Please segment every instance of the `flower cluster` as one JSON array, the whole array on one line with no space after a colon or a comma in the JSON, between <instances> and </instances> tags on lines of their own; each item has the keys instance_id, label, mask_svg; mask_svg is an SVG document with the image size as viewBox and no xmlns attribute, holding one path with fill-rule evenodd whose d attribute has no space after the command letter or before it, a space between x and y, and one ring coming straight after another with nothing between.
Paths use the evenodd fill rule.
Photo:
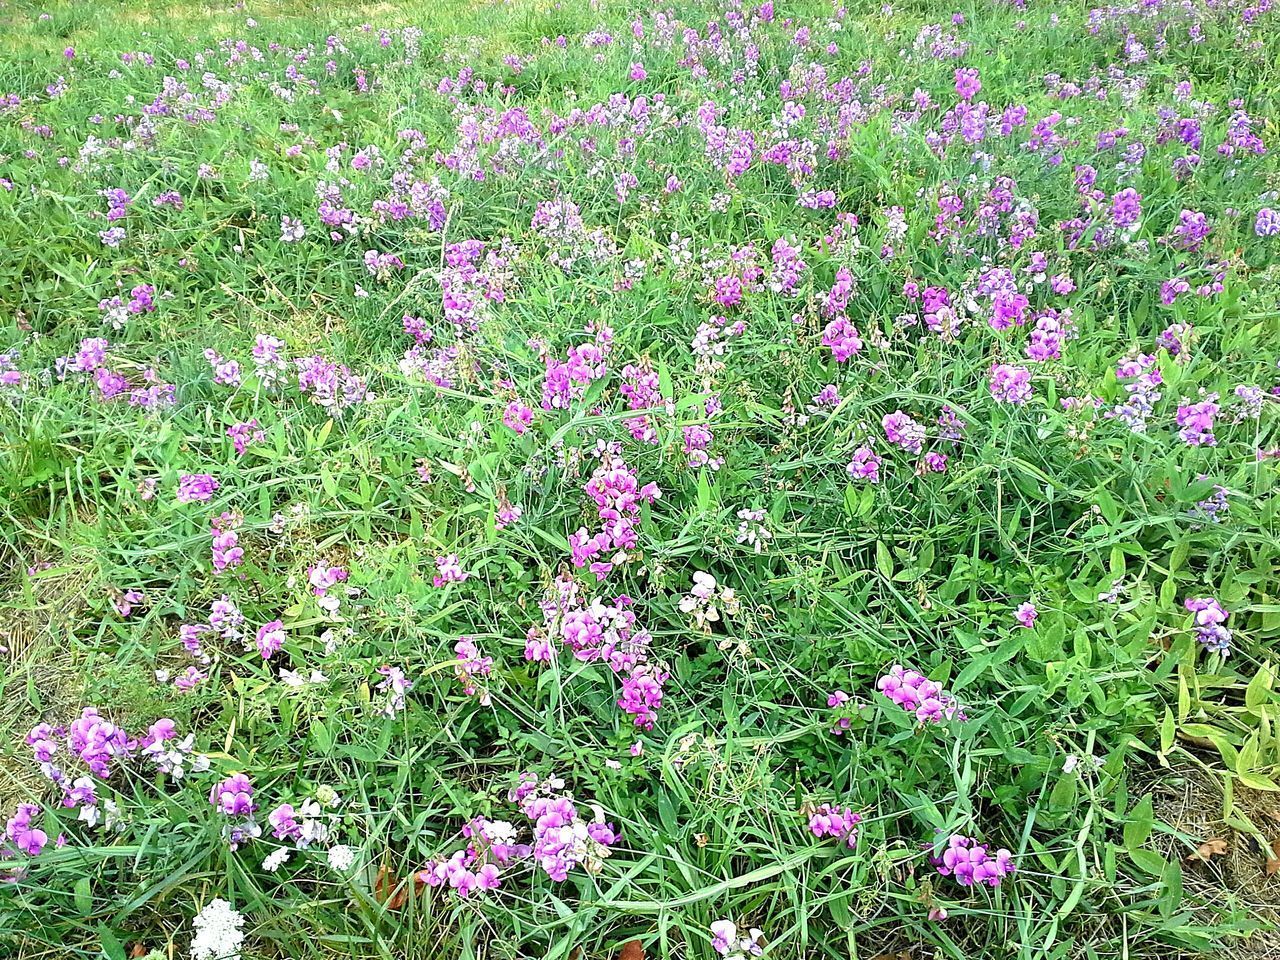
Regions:
<instances>
[{"instance_id":1,"label":"flower cluster","mask_svg":"<svg viewBox=\"0 0 1280 960\"><path fill-rule=\"evenodd\" d=\"M945 721L956 720L963 721L967 719L963 710L954 698L939 684L912 670L907 670L896 664L877 681L877 689L886 697L904 710L914 715L921 724L939 724Z\"/></svg>"},{"instance_id":2,"label":"flower cluster","mask_svg":"<svg viewBox=\"0 0 1280 960\"><path fill-rule=\"evenodd\" d=\"M740 936L737 926L730 920L716 920L710 926L711 944L716 953L727 960L744 960L748 957L758 957L763 955L763 932L757 928L750 928L744 936Z\"/></svg>"},{"instance_id":3,"label":"flower cluster","mask_svg":"<svg viewBox=\"0 0 1280 960\"><path fill-rule=\"evenodd\" d=\"M190 947L191 960L239 960L241 947L245 936L244 932L245 918L223 899L213 899L197 914L193 921L194 934Z\"/></svg>"},{"instance_id":4,"label":"flower cluster","mask_svg":"<svg viewBox=\"0 0 1280 960\"><path fill-rule=\"evenodd\" d=\"M568 538L575 567L587 567L599 577L604 578L617 566L627 561L627 550L633 550L638 544L637 530L643 503L654 503L662 495L654 482L641 485L635 472L618 456L606 455L584 487L596 507L601 527L593 534L584 526Z\"/></svg>"},{"instance_id":5,"label":"flower cluster","mask_svg":"<svg viewBox=\"0 0 1280 960\"><path fill-rule=\"evenodd\" d=\"M816 808L809 818L809 829L816 838L829 838L850 849L855 848L858 834L858 825L863 817L851 808L824 804Z\"/></svg>"},{"instance_id":6,"label":"flower cluster","mask_svg":"<svg viewBox=\"0 0 1280 960\"><path fill-rule=\"evenodd\" d=\"M529 862L555 882L564 882L575 866L596 874L618 838L614 827L605 820L604 811L592 803L593 818L583 818L571 793L565 791L565 781L553 776L541 781L535 774L525 772L507 796L529 823L522 828L509 821L477 817L462 828L465 846L447 858L430 861L417 875L418 881L432 887L446 887L462 898L474 892L497 889L501 884L504 872L523 862Z\"/></svg>"},{"instance_id":7,"label":"flower cluster","mask_svg":"<svg viewBox=\"0 0 1280 960\"><path fill-rule=\"evenodd\" d=\"M217 783L211 789L208 800L214 809L226 819L223 829L223 836L231 850L237 850L242 844L261 836L261 827L252 816L258 808L254 800L254 788L249 777L243 773L236 773Z\"/></svg>"},{"instance_id":8,"label":"flower cluster","mask_svg":"<svg viewBox=\"0 0 1280 960\"><path fill-rule=\"evenodd\" d=\"M389 718L394 718L404 711L407 705L407 695L413 688L413 684L399 667L384 665L376 671L385 678L376 685L375 689L384 695L384 703L381 709L383 715Z\"/></svg>"},{"instance_id":9,"label":"flower cluster","mask_svg":"<svg viewBox=\"0 0 1280 960\"><path fill-rule=\"evenodd\" d=\"M719 621L721 609L731 616L738 612L740 603L733 588L719 586L714 576L703 571L698 571L693 574L693 584L688 594L679 601L679 609L683 613L692 615L695 623L702 632L710 633L710 625Z\"/></svg>"},{"instance_id":10,"label":"flower cluster","mask_svg":"<svg viewBox=\"0 0 1280 960\"><path fill-rule=\"evenodd\" d=\"M984 884L997 888L1005 877L1014 872L1014 865L1011 852L1002 848L991 854L988 847L962 835L953 835L948 838L940 856L931 856L930 861L941 876L953 877L960 886L970 886Z\"/></svg>"},{"instance_id":11,"label":"flower cluster","mask_svg":"<svg viewBox=\"0 0 1280 960\"><path fill-rule=\"evenodd\" d=\"M466 695L470 697L477 697L482 705L488 706L490 702L489 693L482 680L492 674L493 658L483 655L473 638L463 637L455 645L455 652L458 662L455 670L456 676Z\"/></svg>"},{"instance_id":12,"label":"flower cluster","mask_svg":"<svg viewBox=\"0 0 1280 960\"><path fill-rule=\"evenodd\" d=\"M650 659L651 634L639 628L630 596L619 596L611 604L598 597L586 602L579 583L567 574L554 580L548 597L540 603L544 618L543 624L529 628L524 657L532 662L550 662L555 654L553 643L557 641L577 659L586 662L604 661L613 673L621 677L622 689L617 705L632 718L636 727L652 730L661 706L667 671Z\"/></svg>"},{"instance_id":13,"label":"flower cluster","mask_svg":"<svg viewBox=\"0 0 1280 960\"><path fill-rule=\"evenodd\" d=\"M1196 631L1196 639L1209 651L1226 657L1231 653L1232 633L1225 625L1230 614L1221 606L1218 600L1212 597L1188 598L1184 603L1185 608L1193 614Z\"/></svg>"}]
</instances>

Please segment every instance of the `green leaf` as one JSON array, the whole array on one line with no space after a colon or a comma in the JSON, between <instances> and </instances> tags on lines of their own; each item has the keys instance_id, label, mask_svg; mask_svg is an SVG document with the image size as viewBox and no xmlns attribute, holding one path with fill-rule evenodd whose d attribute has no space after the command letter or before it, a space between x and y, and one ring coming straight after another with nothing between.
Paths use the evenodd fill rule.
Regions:
<instances>
[{"instance_id":1,"label":"green leaf","mask_svg":"<svg viewBox=\"0 0 1280 960\"><path fill-rule=\"evenodd\" d=\"M876 546L876 567L880 574L885 578L891 580L893 576L893 560L891 552L887 544L883 541L877 541Z\"/></svg>"},{"instance_id":2,"label":"green leaf","mask_svg":"<svg viewBox=\"0 0 1280 960\"><path fill-rule=\"evenodd\" d=\"M1140 850L1150 837L1154 824L1152 797L1148 794L1129 812L1127 821L1123 829L1124 845L1131 855Z\"/></svg>"},{"instance_id":3,"label":"green leaf","mask_svg":"<svg viewBox=\"0 0 1280 960\"><path fill-rule=\"evenodd\" d=\"M127 960L127 955L123 945L105 924L100 924L98 928L102 955L108 960Z\"/></svg>"},{"instance_id":4,"label":"green leaf","mask_svg":"<svg viewBox=\"0 0 1280 960\"><path fill-rule=\"evenodd\" d=\"M90 916L93 911L93 901L91 884L89 876L82 876L75 883L73 887L73 897L76 908L81 916Z\"/></svg>"}]
</instances>

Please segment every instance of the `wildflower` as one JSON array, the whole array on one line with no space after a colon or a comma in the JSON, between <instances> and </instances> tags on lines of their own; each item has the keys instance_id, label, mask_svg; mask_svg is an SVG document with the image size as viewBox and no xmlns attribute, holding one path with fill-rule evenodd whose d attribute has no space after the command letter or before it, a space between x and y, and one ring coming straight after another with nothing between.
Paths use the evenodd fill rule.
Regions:
<instances>
[{"instance_id":1,"label":"wildflower","mask_svg":"<svg viewBox=\"0 0 1280 960\"><path fill-rule=\"evenodd\" d=\"M962 887L985 883L993 887L999 886L1002 880L1014 871L1011 852L1006 849L999 849L991 856L987 846L977 843L971 838L959 835L950 836L941 856L934 856L929 859L941 876L953 876Z\"/></svg>"},{"instance_id":2,"label":"wildflower","mask_svg":"<svg viewBox=\"0 0 1280 960\"><path fill-rule=\"evenodd\" d=\"M304 224L299 220L294 219L287 215L281 217L281 241L287 243L293 243L299 241L304 237L306 232Z\"/></svg>"},{"instance_id":3,"label":"wildflower","mask_svg":"<svg viewBox=\"0 0 1280 960\"><path fill-rule=\"evenodd\" d=\"M378 667L378 673L384 676L384 680L377 684L375 689L386 694L386 701L381 711L383 715L389 718L394 718L407 707L407 693L413 689L413 684L398 667L390 666Z\"/></svg>"},{"instance_id":4,"label":"wildflower","mask_svg":"<svg viewBox=\"0 0 1280 960\"><path fill-rule=\"evenodd\" d=\"M329 848L327 855L327 861L330 869L338 873L345 873L354 865L356 857L354 850L349 845L340 844Z\"/></svg>"},{"instance_id":5,"label":"wildflower","mask_svg":"<svg viewBox=\"0 0 1280 960\"><path fill-rule=\"evenodd\" d=\"M263 860L262 865L263 869L270 873L276 872L280 866L284 864L288 859L290 855L289 849L283 846L275 849Z\"/></svg>"},{"instance_id":6,"label":"wildflower","mask_svg":"<svg viewBox=\"0 0 1280 960\"><path fill-rule=\"evenodd\" d=\"M1121 420L1135 433L1145 433L1148 421L1162 395L1159 388L1164 381L1157 366L1157 357L1149 354L1139 354L1125 358L1118 362L1115 371L1117 379L1122 383L1127 396L1125 401L1116 404L1105 416Z\"/></svg>"},{"instance_id":7,"label":"wildflower","mask_svg":"<svg viewBox=\"0 0 1280 960\"><path fill-rule=\"evenodd\" d=\"M450 583L458 583L465 582L471 575L463 571L456 553L436 557L437 573L433 580L433 585L438 588Z\"/></svg>"},{"instance_id":8,"label":"wildflower","mask_svg":"<svg viewBox=\"0 0 1280 960\"><path fill-rule=\"evenodd\" d=\"M829 322L824 330L821 344L831 349L834 359L842 364L858 353L863 348L863 342L857 329L847 317L841 316Z\"/></svg>"},{"instance_id":9,"label":"wildflower","mask_svg":"<svg viewBox=\"0 0 1280 960\"><path fill-rule=\"evenodd\" d=\"M864 445L856 450L846 470L850 478L875 484L879 483L882 460L870 447Z\"/></svg>"},{"instance_id":10,"label":"wildflower","mask_svg":"<svg viewBox=\"0 0 1280 960\"><path fill-rule=\"evenodd\" d=\"M980 91L982 87L977 69L971 68L962 68L955 70L955 88L957 95L966 101L972 100Z\"/></svg>"},{"instance_id":11,"label":"wildflower","mask_svg":"<svg viewBox=\"0 0 1280 960\"><path fill-rule=\"evenodd\" d=\"M212 555L212 564L215 572L221 572L240 565L244 556L244 550L238 545L239 539L236 529L240 522L239 516L233 512L227 511L211 521Z\"/></svg>"},{"instance_id":12,"label":"wildflower","mask_svg":"<svg viewBox=\"0 0 1280 960\"><path fill-rule=\"evenodd\" d=\"M850 808L823 804L816 809L809 819L809 829L814 836L820 838L828 837L851 849L855 847L858 833L857 825L861 822L862 816Z\"/></svg>"},{"instance_id":13,"label":"wildflower","mask_svg":"<svg viewBox=\"0 0 1280 960\"><path fill-rule=\"evenodd\" d=\"M122 618L127 618L132 614L134 605L142 603L146 596L140 591L133 588L112 596L111 603L117 614Z\"/></svg>"},{"instance_id":14,"label":"wildflower","mask_svg":"<svg viewBox=\"0 0 1280 960\"><path fill-rule=\"evenodd\" d=\"M238 456L244 455L250 444L264 442L265 434L256 417L249 420L234 424L226 430L226 436L232 440L233 448Z\"/></svg>"},{"instance_id":15,"label":"wildflower","mask_svg":"<svg viewBox=\"0 0 1280 960\"><path fill-rule=\"evenodd\" d=\"M1280 236L1280 211L1265 207L1258 210L1254 226L1256 236L1267 238Z\"/></svg>"},{"instance_id":16,"label":"wildflower","mask_svg":"<svg viewBox=\"0 0 1280 960\"><path fill-rule=\"evenodd\" d=\"M241 946L244 939L243 927L246 919L226 901L214 898L193 919L194 934L190 946L191 960L239 960Z\"/></svg>"},{"instance_id":17,"label":"wildflower","mask_svg":"<svg viewBox=\"0 0 1280 960\"><path fill-rule=\"evenodd\" d=\"M1188 404L1180 404L1177 409L1176 418L1180 438L1190 446L1215 446L1217 441L1214 435L1214 420L1220 409L1217 393L1209 393L1198 403Z\"/></svg>"},{"instance_id":18,"label":"wildflower","mask_svg":"<svg viewBox=\"0 0 1280 960\"><path fill-rule=\"evenodd\" d=\"M258 629L255 640L255 646L264 660L268 659L282 648L286 638L282 621L274 620L263 625Z\"/></svg>"},{"instance_id":19,"label":"wildflower","mask_svg":"<svg viewBox=\"0 0 1280 960\"><path fill-rule=\"evenodd\" d=\"M918 721L924 724L941 724L944 719L963 721L967 718L957 702L941 685L928 679L916 671L905 670L902 666L896 664L878 680L877 687L887 698L903 709L915 715Z\"/></svg>"},{"instance_id":20,"label":"wildflower","mask_svg":"<svg viewBox=\"0 0 1280 960\"><path fill-rule=\"evenodd\" d=\"M248 817L256 808L253 799L254 788L246 774L237 773L214 785L211 790L209 800L216 810L228 816L237 817Z\"/></svg>"},{"instance_id":21,"label":"wildflower","mask_svg":"<svg viewBox=\"0 0 1280 960\"><path fill-rule=\"evenodd\" d=\"M455 653L459 662L456 668L456 674L467 696L479 696L481 704L487 706L489 702L488 690L481 690L476 681L476 677L487 677L492 673L493 657L482 656L478 646L471 638L463 637L455 645Z\"/></svg>"},{"instance_id":22,"label":"wildflower","mask_svg":"<svg viewBox=\"0 0 1280 960\"><path fill-rule=\"evenodd\" d=\"M179 480L179 484L176 495L176 500L180 503L200 502L208 501L219 488L220 484L216 478L208 474L181 474Z\"/></svg>"},{"instance_id":23,"label":"wildflower","mask_svg":"<svg viewBox=\"0 0 1280 960\"><path fill-rule=\"evenodd\" d=\"M1006 364L995 364L990 371L989 387L992 397L999 402L1022 406L1032 397L1031 374L1028 368Z\"/></svg>"},{"instance_id":24,"label":"wildflower","mask_svg":"<svg viewBox=\"0 0 1280 960\"><path fill-rule=\"evenodd\" d=\"M947 455L934 451L930 451L924 455L917 468L917 475L922 476L928 472L939 473L946 472L948 459Z\"/></svg>"},{"instance_id":25,"label":"wildflower","mask_svg":"<svg viewBox=\"0 0 1280 960\"><path fill-rule=\"evenodd\" d=\"M533 410L518 400L512 400L505 408L503 416L503 423L519 436L527 431L533 420Z\"/></svg>"},{"instance_id":26,"label":"wildflower","mask_svg":"<svg viewBox=\"0 0 1280 960\"><path fill-rule=\"evenodd\" d=\"M747 956L758 957L764 953L761 941L764 932L756 928L751 928L745 937L741 937L735 924L728 920L718 920L711 923L710 927L712 948L726 960L745 960Z\"/></svg>"},{"instance_id":27,"label":"wildflower","mask_svg":"<svg viewBox=\"0 0 1280 960\"><path fill-rule=\"evenodd\" d=\"M762 553L774 535L765 527L766 513L762 510L741 509L737 513L739 523L735 540L738 544L744 544L752 548L756 554Z\"/></svg>"},{"instance_id":28,"label":"wildflower","mask_svg":"<svg viewBox=\"0 0 1280 960\"><path fill-rule=\"evenodd\" d=\"M32 825L33 820L40 812L40 808L32 804L22 803L17 806L14 816L8 819L4 835L5 840L13 843L18 851L29 857L37 857L48 843L48 836L46 832ZM0 848L0 855L4 854Z\"/></svg>"},{"instance_id":29,"label":"wildflower","mask_svg":"<svg viewBox=\"0 0 1280 960\"><path fill-rule=\"evenodd\" d=\"M1023 627L1029 629L1033 627L1038 617L1038 612L1034 604L1028 602L1024 602L1018 606L1015 615L1017 622Z\"/></svg>"},{"instance_id":30,"label":"wildflower","mask_svg":"<svg viewBox=\"0 0 1280 960\"><path fill-rule=\"evenodd\" d=\"M719 588L715 577L703 571L693 573L693 584L688 595L682 598L678 605L682 613L693 614L695 622L700 629L709 632L709 624L717 622L720 618L717 600L724 608L726 613L732 614L736 613L739 605L734 591L729 587Z\"/></svg>"},{"instance_id":31,"label":"wildflower","mask_svg":"<svg viewBox=\"0 0 1280 960\"><path fill-rule=\"evenodd\" d=\"M905 451L914 454L920 454L926 435L924 426L900 410L882 417L882 428L888 441L898 446Z\"/></svg>"},{"instance_id":32,"label":"wildflower","mask_svg":"<svg viewBox=\"0 0 1280 960\"><path fill-rule=\"evenodd\" d=\"M1225 625L1229 614L1214 597L1210 597L1187 599L1184 603L1185 608L1194 614L1194 621L1196 628L1196 639L1209 651L1226 657L1231 654L1232 633Z\"/></svg>"}]
</instances>

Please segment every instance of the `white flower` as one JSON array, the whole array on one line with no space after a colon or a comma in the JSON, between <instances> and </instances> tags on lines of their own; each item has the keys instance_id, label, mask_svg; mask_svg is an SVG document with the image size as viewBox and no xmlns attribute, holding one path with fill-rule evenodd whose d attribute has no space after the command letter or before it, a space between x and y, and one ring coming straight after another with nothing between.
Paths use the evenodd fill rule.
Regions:
<instances>
[{"instance_id":1,"label":"white flower","mask_svg":"<svg viewBox=\"0 0 1280 960\"><path fill-rule=\"evenodd\" d=\"M284 863L289 859L290 851L284 846L278 848L271 853L263 860L262 867L267 871L273 873Z\"/></svg>"},{"instance_id":2,"label":"white flower","mask_svg":"<svg viewBox=\"0 0 1280 960\"><path fill-rule=\"evenodd\" d=\"M296 242L300 240L304 237L306 232L304 224L300 221L286 215L281 218L281 238L282 242L289 243Z\"/></svg>"},{"instance_id":3,"label":"white flower","mask_svg":"<svg viewBox=\"0 0 1280 960\"><path fill-rule=\"evenodd\" d=\"M245 922L244 917L225 900L215 899L207 904L193 920L194 933L190 949L192 960L239 960L240 947L244 939L243 927Z\"/></svg>"},{"instance_id":4,"label":"white flower","mask_svg":"<svg viewBox=\"0 0 1280 960\"><path fill-rule=\"evenodd\" d=\"M1079 762L1079 757L1075 755L1069 755L1065 760L1063 764L1063 773L1070 773L1075 770Z\"/></svg>"},{"instance_id":5,"label":"white flower","mask_svg":"<svg viewBox=\"0 0 1280 960\"><path fill-rule=\"evenodd\" d=\"M350 869L355 864L355 851L349 846L340 844L330 848L328 852L328 865L336 872L342 873Z\"/></svg>"}]
</instances>

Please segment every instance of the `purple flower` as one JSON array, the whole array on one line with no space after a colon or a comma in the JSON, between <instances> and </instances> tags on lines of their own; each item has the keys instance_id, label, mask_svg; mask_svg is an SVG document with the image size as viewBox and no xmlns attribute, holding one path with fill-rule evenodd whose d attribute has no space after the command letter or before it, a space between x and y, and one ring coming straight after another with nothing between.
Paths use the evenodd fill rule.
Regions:
<instances>
[{"instance_id":1,"label":"purple flower","mask_svg":"<svg viewBox=\"0 0 1280 960\"><path fill-rule=\"evenodd\" d=\"M881 423L886 437L889 442L912 454L920 454L926 435L925 427L900 409L883 416Z\"/></svg>"},{"instance_id":2,"label":"purple flower","mask_svg":"<svg viewBox=\"0 0 1280 960\"><path fill-rule=\"evenodd\" d=\"M240 817L248 817L256 808L253 799L254 789L247 775L241 773L237 773L214 785L210 793L210 803L219 812L227 816Z\"/></svg>"},{"instance_id":3,"label":"purple flower","mask_svg":"<svg viewBox=\"0 0 1280 960\"><path fill-rule=\"evenodd\" d=\"M527 431L533 420L533 410L518 400L512 400L506 406L503 416L503 423L518 435L522 435Z\"/></svg>"},{"instance_id":4,"label":"purple flower","mask_svg":"<svg viewBox=\"0 0 1280 960\"><path fill-rule=\"evenodd\" d=\"M861 822L862 816L850 808L823 804L816 809L809 819L809 829L814 836L820 838L828 837L851 849L855 847L858 834L857 825Z\"/></svg>"},{"instance_id":5,"label":"purple flower","mask_svg":"<svg viewBox=\"0 0 1280 960\"><path fill-rule=\"evenodd\" d=\"M274 620L263 625L258 629L255 640L255 645L258 651L264 659L268 659L282 648L286 638L282 621Z\"/></svg>"},{"instance_id":6,"label":"purple flower","mask_svg":"<svg viewBox=\"0 0 1280 960\"><path fill-rule=\"evenodd\" d=\"M901 665L896 664L878 680L877 687L886 697L906 711L914 714L921 723L937 724L954 719L963 721L968 718L953 697L939 684L928 679L918 672L904 669Z\"/></svg>"},{"instance_id":7,"label":"purple flower","mask_svg":"<svg viewBox=\"0 0 1280 960\"><path fill-rule=\"evenodd\" d=\"M1255 234L1260 237L1274 237L1280 235L1280 211L1270 208L1263 208L1258 211L1254 226Z\"/></svg>"},{"instance_id":8,"label":"purple flower","mask_svg":"<svg viewBox=\"0 0 1280 960\"><path fill-rule=\"evenodd\" d=\"M1232 633L1225 625L1229 614L1214 597L1210 597L1187 599L1184 603L1185 608L1194 614L1197 640L1209 651L1226 657L1231 653Z\"/></svg>"},{"instance_id":9,"label":"purple flower","mask_svg":"<svg viewBox=\"0 0 1280 960\"><path fill-rule=\"evenodd\" d=\"M437 573L433 580L433 585L438 588L450 583L460 583L468 579L470 575L463 570L457 554L450 554L436 557Z\"/></svg>"},{"instance_id":10,"label":"purple flower","mask_svg":"<svg viewBox=\"0 0 1280 960\"><path fill-rule=\"evenodd\" d=\"M870 447L864 445L856 450L846 470L850 478L878 485L880 478L879 472L882 460Z\"/></svg>"},{"instance_id":11,"label":"purple flower","mask_svg":"<svg viewBox=\"0 0 1280 960\"><path fill-rule=\"evenodd\" d=\"M953 876L961 886L971 886L984 883L994 887L999 886L1002 880L1014 871L1011 852L1005 849L998 849L993 856L989 852L988 847L962 835L954 835L949 838L941 856L930 857L931 862L941 876Z\"/></svg>"},{"instance_id":12,"label":"purple flower","mask_svg":"<svg viewBox=\"0 0 1280 960\"><path fill-rule=\"evenodd\" d=\"M209 474L181 474L179 480L179 484L176 494L176 500L180 503L188 503L197 501L204 502L209 500L220 486L218 480Z\"/></svg>"},{"instance_id":13,"label":"purple flower","mask_svg":"<svg viewBox=\"0 0 1280 960\"><path fill-rule=\"evenodd\" d=\"M831 349L834 359L842 364L858 353L863 348L863 342L857 329L847 317L841 316L827 324L822 339L822 345Z\"/></svg>"},{"instance_id":14,"label":"purple flower","mask_svg":"<svg viewBox=\"0 0 1280 960\"><path fill-rule=\"evenodd\" d=\"M1029 629L1033 627L1038 617L1038 611L1034 604L1028 602L1024 602L1018 606L1015 614L1015 618L1022 627Z\"/></svg>"},{"instance_id":15,"label":"purple flower","mask_svg":"<svg viewBox=\"0 0 1280 960\"><path fill-rule=\"evenodd\" d=\"M1009 364L996 364L991 369L989 377L989 387L992 397L998 402L1024 406L1032 396L1031 372L1028 368Z\"/></svg>"},{"instance_id":16,"label":"purple flower","mask_svg":"<svg viewBox=\"0 0 1280 960\"><path fill-rule=\"evenodd\" d=\"M1214 420L1220 409L1217 393L1211 393L1199 402L1192 404L1179 404L1176 415L1176 423L1179 428L1179 436L1187 444L1193 446L1216 446L1217 441L1214 435Z\"/></svg>"},{"instance_id":17,"label":"purple flower","mask_svg":"<svg viewBox=\"0 0 1280 960\"><path fill-rule=\"evenodd\" d=\"M955 91L965 101L972 100L980 91L982 87L979 76L979 71L974 68L961 68L955 70Z\"/></svg>"},{"instance_id":18,"label":"purple flower","mask_svg":"<svg viewBox=\"0 0 1280 960\"><path fill-rule=\"evenodd\" d=\"M32 804L22 803L17 806L14 816L8 819L4 835L5 839L13 843L18 851L29 857L34 857L39 855L48 842L48 835L42 830L32 826L32 820L40 814L40 808ZM3 848L0 848L0 855L3 855Z\"/></svg>"}]
</instances>

